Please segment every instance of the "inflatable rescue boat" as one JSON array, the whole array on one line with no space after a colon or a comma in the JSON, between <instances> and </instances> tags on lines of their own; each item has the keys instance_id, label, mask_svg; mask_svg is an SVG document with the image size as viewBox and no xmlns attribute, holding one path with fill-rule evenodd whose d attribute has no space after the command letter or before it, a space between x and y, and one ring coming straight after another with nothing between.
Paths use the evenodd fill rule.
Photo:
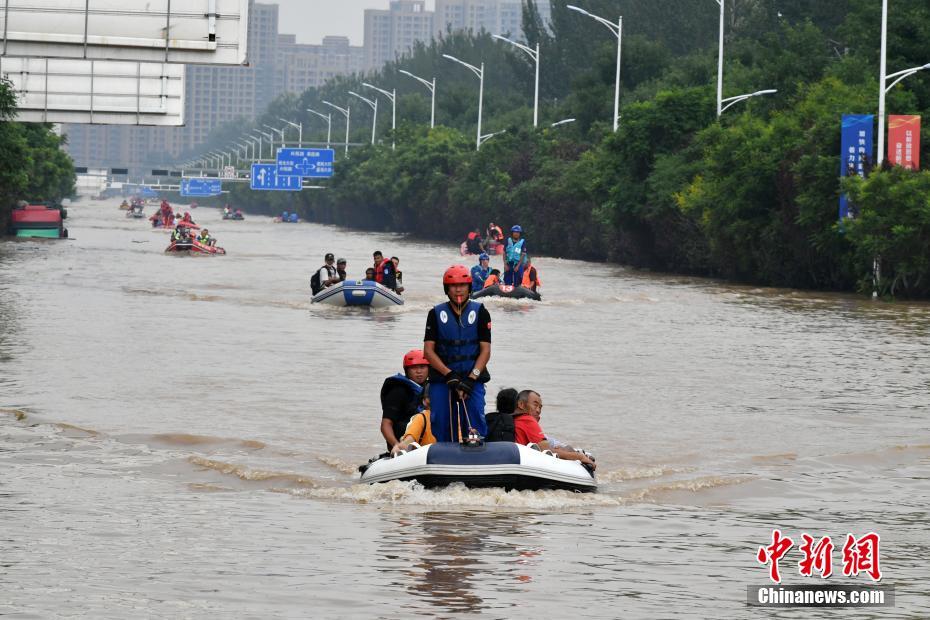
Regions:
<instances>
[{"instance_id":1,"label":"inflatable rescue boat","mask_svg":"<svg viewBox=\"0 0 930 620\"><path fill-rule=\"evenodd\" d=\"M470 294L472 299L478 299L484 297L500 297L516 299L529 299L537 301L541 301L541 294L522 286L513 286L500 284L496 284Z\"/></svg>"},{"instance_id":2,"label":"inflatable rescue boat","mask_svg":"<svg viewBox=\"0 0 930 620\"><path fill-rule=\"evenodd\" d=\"M507 490L547 490L560 489L578 492L594 492L597 488L597 482L593 474L579 461L559 459L551 453L510 442L487 442L474 447L455 443L438 443L418 448L393 457L389 455L376 459L361 467L361 482L374 484L396 480L405 481L414 480L428 488L443 487L457 482L471 488L501 487Z\"/></svg>"},{"instance_id":3,"label":"inflatable rescue boat","mask_svg":"<svg viewBox=\"0 0 930 620\"><path fill-rule=\"evenodd\" d=\"M166 248L165 253L180 255L226 255L225 249L215 246L211 246L199 243L195 240L184 240L172 241L170 245Z\"/></svg>"},{"instance_id":4,"label":"inflatable rescue boat","mask_svg":"<svg viewBox=\"0 0 930 620\"><path fill-rule=\"evenodd\" d=\"M386 307L405 304L403 298L392 290L372 280L346 280L320 291L312 297L312 303L320 303L337 306L368 306L376 308Z\"/></svg>"}]
</instances>

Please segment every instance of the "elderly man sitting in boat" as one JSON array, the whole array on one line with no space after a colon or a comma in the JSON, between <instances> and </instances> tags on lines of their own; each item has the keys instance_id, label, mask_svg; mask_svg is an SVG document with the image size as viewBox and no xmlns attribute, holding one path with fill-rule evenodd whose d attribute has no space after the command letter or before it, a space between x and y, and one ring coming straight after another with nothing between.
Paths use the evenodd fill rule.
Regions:
<instances>
[{"instance_id":1,"label":"elderly man sitting in boat","mask_svg":"<svg viewBox=\"0 0 930 620\"><path fill-rule=\"evenodd\" d=\"M516 409L514 413L514 428L516 443L525 445L535 444L542 450L549 450L561 459L580 461L592 470L596 469L596 465L593 459L585 453L579 452L566 447L557 447L551 443L544 433L539 423L543 404L539 393L532 390L523 390L518 394Z\"/></svg>"}]
</instances>

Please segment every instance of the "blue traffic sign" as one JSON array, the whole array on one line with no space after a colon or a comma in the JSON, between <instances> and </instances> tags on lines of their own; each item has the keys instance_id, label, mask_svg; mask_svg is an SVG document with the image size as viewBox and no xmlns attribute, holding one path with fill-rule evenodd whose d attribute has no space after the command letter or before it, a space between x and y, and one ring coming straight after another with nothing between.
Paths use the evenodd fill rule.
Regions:
<instances>
[{"instance_id":1,"label":"blue traffic sign","mask_svg":"<svg viewBox=\"0 0 930 620\"><path fill-rule=\"evenodd\" d=\"M302 190L302 181L301 177L295 176L279 176L275 164L252 164L251 169L251 173L250 186L252 190L296 191Z\"/></svg>"},{"instance_id":2,"label":"blue traffic sign","mask_svg":"<svg viewBox=\"0 0 930 620\"><path fill-rule=\"evenodd\" d=\"M222 194L222 183L220 179L204 178L185 178L181 179L180 192L181 196L204 197L217 196Z\"/></svg>"},{"instance_id":3,"label":"blue traffic sign","mask_svg":"<svg viewBox=\"0 0 930 620\"><path fill-rule=\"evenodd\" d=\"M323 178L333 177L334 161L334 149L293 148L278 148L277 153L277 170L278 176L289 176Z\"/></svg>"}]
</instances>

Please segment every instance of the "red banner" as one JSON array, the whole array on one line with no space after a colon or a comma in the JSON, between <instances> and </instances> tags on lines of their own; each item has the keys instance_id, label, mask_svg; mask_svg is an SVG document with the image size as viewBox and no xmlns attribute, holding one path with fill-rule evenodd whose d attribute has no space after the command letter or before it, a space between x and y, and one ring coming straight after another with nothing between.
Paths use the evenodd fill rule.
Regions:
<instances>
[{"instance_id":1,"label":"red banner","mask_svg":"<svg viewBox=\"0 0 930 620\"><path fill-rule=\"evenodd\" d=\"M919 169L920 149L920 116L910 115L889 115L888 142L888 159L892 164L904 166L911 169Z\"/></svg>"}]
</instances>

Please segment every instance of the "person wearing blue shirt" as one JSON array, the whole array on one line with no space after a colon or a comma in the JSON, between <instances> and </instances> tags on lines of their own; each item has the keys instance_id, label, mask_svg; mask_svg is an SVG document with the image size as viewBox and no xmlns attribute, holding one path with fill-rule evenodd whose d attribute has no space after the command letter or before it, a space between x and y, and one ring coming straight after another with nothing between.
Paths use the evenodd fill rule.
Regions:
<instances>
[{"instance_id":1,"label":"person wearing blue shirt","mask_svg":"<svg viewBox=\"0 0 930 620\"><path fill-rule=\"evenodd\" d=\"M523 279L523 272L526 266L529 262L526 240L522 238L523 228L519 225L514 225L511 229L511 236L507 241L505 248L504 257L505 267L503 280L505 285L520 286Z\"/></svg>"},{"instance_id":2,"label":"person wearing blue shirt","mask_svg":"<svg viewBox=\"0 0 930 620\"><path fill-rule=\"evenodd\" d=\"M472 293L483 289L486 280L490 274L489 259L490 261L489 255L485 253L479 254L479 263L471 268L472 283L471 287Z\"/></svg>"}]
</instances>

